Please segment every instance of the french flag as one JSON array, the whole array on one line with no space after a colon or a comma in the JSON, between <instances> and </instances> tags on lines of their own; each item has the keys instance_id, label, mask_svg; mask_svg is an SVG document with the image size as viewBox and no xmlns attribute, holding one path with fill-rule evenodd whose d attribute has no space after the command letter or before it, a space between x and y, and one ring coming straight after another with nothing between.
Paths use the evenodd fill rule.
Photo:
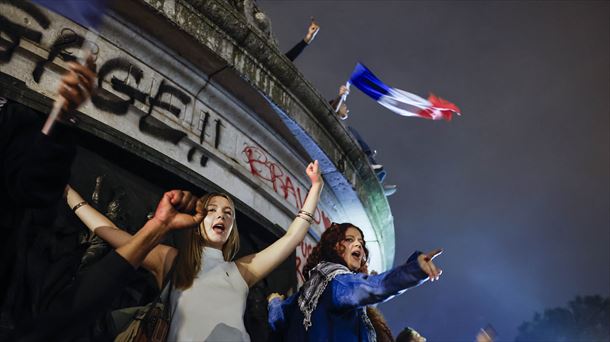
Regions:
<instances>
[{"instance_id":1,"label":"french flag","mask_svg":"<svg viewBox=\"0 0 610 342\"><path fill-rule=\"evenodd\" d=\"M370 70L360 63L358 63L353 72L348 83L353 85L362 91L381 105L400 115L407 116L414 116L434 120L439 120L443 119L447 121L451 120L453 114L461 115L460 110L456 105L432 94L426 99L411 93L398 89L389 87L374 75Z\"/></svg>"}]
</instances>

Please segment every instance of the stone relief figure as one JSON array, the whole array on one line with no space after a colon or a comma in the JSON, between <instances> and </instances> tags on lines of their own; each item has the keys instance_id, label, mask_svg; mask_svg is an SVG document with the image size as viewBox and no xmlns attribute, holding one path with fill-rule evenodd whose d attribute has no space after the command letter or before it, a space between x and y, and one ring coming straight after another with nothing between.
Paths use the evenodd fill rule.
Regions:
<instances>
[{"instance_id":1,"label":"stone relief figure","mask_svg":"<svg viewBox=\"0 0 610 342\"><path fill-rule=\"evenodd\" d=\"M105 213L108 218L114 222L127 222L123 209L122 202L124 203L125 193L120 190L116 192L107 190L108 186L104 187L104 181L106 177L104 175L96 176L95 186L91 196L91 204ZM105 241L92 233L88 232L83 237L82 243L89 245L81 260L80 268L84 268L98 260L102 256L106 254L111 248ZM99 202L104 202L108 200L107 205Z\"/></svg>"},{"instance_id":2,"label":"stone relief figure","mask_svg":"<svg viewBox=\"0 0 610 342\"><path fill-rule=\"evenodd\" d=\"M227 0L239 13L243 15L248 23L249 24L260 32L272 42L276 47L278 46L277 41L273 35L271 22L268 16L261 10L258 7L255 0Z\"/></svg>"}]
</instances>

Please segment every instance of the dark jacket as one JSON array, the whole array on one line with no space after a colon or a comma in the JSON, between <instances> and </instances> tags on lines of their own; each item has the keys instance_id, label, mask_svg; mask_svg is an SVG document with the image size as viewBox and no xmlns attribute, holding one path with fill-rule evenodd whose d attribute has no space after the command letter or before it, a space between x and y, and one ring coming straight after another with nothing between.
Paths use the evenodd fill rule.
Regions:
<instances>
[{"instance_id":1,"label":"dark jacket","mask_svg":"<svg viewBox=\"0 0 610 342\"><path fill-rule=\"evenodd\" d=\"M427 278L426 273L422 271L416 259L419 254L415 253L410 257L408 262L378 275L352 274L339 274L332 279L320 297L311 317L311 326L306 330L303 324L304 316L297 305L301 290L283 301L278 298L273 299L269 304L269 322L275 336L280 335L282 341L342 341L369 341L369 328L367 327L364 307L385 301L401 293L405 290L423 283Z\"/></svg>"},{"instance_id":2,"label":"dark jacket","mask_svg":"<svg viewBox=\"0 0 610 342\"><path fill-rule=\"evenodd\" d=\"M120 293L133 271L131 265L113 250L96 264L78 273L78 267L85 247L79 243L80 233L78 226L56 222L57 210L69 210L61 196L70 176L70 167L75 155L75 148L70 129L60 124L55 125L51 137L40 132L46 115L9 100L0 109L0 235L0 337L0 341L49 341L54 340L69 341L86 334L93 322L104 313L112 299Z\"/></svg>"},{"instance_id":3,"label":"dark jacket","mask_svg":"<svg viewBox=\"0 0 610 342\"><path fill-rule=\"evenodd\" d=\"M14 325L23 317L29 317L36 309L36 294L39 290L25 284L40 284L37 280L30 282L31 278L36 276L29 272L27 266L33 264L31 252L50 232L44 229L50 227L55 217L55 206L62 197L63 190L70 175L70 166L75 154L75 150L68 130L60 124L55 126L52 136L46 136L40 132L43 122L44 115L18 103L8 101L0 109L0 233L2 237L0 241L0 299L1 314L0 321L0 338L3 332L14 329Z\"/></svg>"}]
</instances>

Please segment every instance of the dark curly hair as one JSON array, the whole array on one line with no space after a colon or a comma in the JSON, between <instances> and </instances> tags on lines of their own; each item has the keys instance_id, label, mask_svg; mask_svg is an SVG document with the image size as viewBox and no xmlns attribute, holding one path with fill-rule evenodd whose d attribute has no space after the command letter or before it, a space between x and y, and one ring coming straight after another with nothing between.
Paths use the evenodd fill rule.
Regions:
<instances>
[{"instance_id":1,"label":"dark curly hair","mask_svg":"<svg viewBox=\"0 0 610 342\"><path fill-rule=\"evenodd\" d=\"M357 229L364 238L364 235L361 229L350 223L334 223L322 233L320 242L314 247L303 269L303 274L306 281L309 279L309 273L316 265L322 261L337 263L346 266L345 262L340 255L344 252L344 247L340 244L345 238L345 233L349 227ZM364 241L362 246L366 257L362 259L361 269L365 268L368 258L369 252Z\"/></svg>"},{"instance_id":2,"label":"dark curly hair","mask_svg":"<svg viewBox=\"0 0 610 342\"><path fill-rule=\"evenodd\" d=\"M372 324L375 331L378 342L394 342L394 339L391 330L388 325L382 313L376 308L371 306L367 306L366 310L368 317Z\"/></svg>"}]
</instances>

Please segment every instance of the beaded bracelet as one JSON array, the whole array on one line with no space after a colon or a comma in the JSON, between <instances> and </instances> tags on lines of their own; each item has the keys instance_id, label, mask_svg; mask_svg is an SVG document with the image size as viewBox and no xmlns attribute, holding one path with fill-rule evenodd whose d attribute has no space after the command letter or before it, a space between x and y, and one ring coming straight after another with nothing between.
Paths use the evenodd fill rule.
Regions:
<instances>
[{"instance_id":1,"label":"beaded bracelet","mask_svg":"<svg viewBox=\"0 0 610 342\"><path fill-rule=\"evenodd\" d=\"M72 209L73 212L76 212L76 210L83 206L87 205L89 204L85 201L83 201L75 205Z\"/></svg>"}]
</instances>

